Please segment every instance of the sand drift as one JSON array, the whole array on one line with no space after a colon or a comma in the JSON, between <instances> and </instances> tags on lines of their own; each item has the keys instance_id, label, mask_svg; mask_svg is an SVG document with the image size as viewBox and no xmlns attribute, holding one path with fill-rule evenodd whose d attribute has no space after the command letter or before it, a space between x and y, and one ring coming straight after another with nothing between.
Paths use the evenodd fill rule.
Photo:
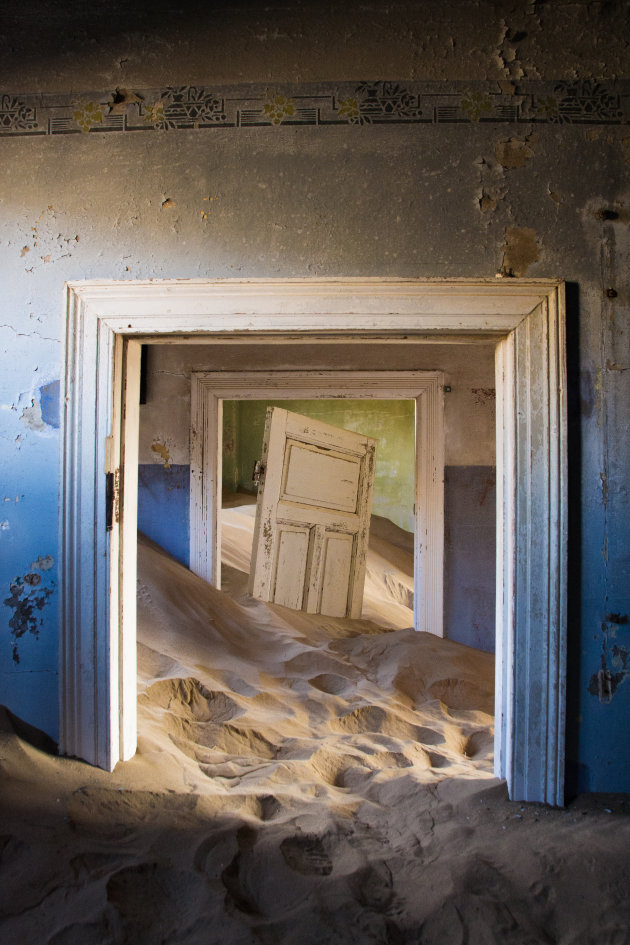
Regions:
<instances>
[{"instance_id":1,"label":"sand drift","mask_svg":"<svg viewBox=\"0 0 630 945\"><path fill-rule=\"evenodd\" d=\"M626 909L628 820L592 806L564 811L507 802L504 785L492 777L493 657L409 628L409 550L401 536L375 528L365 620L353 621L310 616L251 600L245 592L250 510L236 509L224 521L225 592L210 587L146 539L140 539L138 608L139 744L137 756L109 774L52 754L47 740L5 712L0 719L1 799L0 830L1 878L0 939L4 945L276 945L367 945L407 945L564 942L580 945L622 942L614 936ZM574 853L588 845L587 865Z\"/></svg>"}]
</instances>

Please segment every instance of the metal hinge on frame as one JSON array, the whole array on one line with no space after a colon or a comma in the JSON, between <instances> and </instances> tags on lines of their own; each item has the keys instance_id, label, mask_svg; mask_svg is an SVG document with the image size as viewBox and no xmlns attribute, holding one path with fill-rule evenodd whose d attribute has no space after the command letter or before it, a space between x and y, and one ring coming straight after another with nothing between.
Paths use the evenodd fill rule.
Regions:
<instances>
[{"instance_id":1,"label":"metal hinge on frame","mask_svg":"<svg viewBox=\"0 0 630 945\"><path fill-rule=\"evenodd\" d=\"M114 523L118 524L120 520L120 470L116 469L115 471L106 473L106 527L107 531L112 531Z\"/></svg>"},{"instance_id":2,"label":"metal hinge on frame","mask_svg":"<svg viewBox=\"0 0 630 945\"><path fill-rule=\"evenodd\" d=\"M252 476L252 480L255 485L261 485L264 481L265 472L265 468L261 460L256 460L254 464Z\"/></svg>"}]
</instances>

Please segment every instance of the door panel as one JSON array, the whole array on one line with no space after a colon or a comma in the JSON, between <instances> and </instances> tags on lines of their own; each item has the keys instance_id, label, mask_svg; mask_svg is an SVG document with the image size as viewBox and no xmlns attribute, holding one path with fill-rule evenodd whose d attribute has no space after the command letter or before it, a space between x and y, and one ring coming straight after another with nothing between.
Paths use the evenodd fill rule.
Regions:
<instances>
[{"instance_id":1,"label":"door panel","mask_svg":"<svg viewBox=\"0 0 630 945\"><path fill-rule=\"evenodd\" d=\"M361 613L374 468L375 440L278 408L268 408L262 462L266 474L259 488L250 579L250 592L256 597L313 613L358 617Z\"/></svg>"},{"instance_id":2,"label":"door panel","mask_svg":"<svg viewBox=\"0 0 630 945\"><path fill-rule=\"evenodd\" d=\"M321 584L321 591L319 613L331 616L345 616L348 609L349 586L353 554L354 536L331 533L327 533L325 539L324 563Z\"/></svg>"},{"instance_id":3,"label":"door panel","mask_svg":"<svg viewBox=\"0 0 630 945\"><path fill-rule=\"evenodd\" d=\"M278 529L277 550L273 601L294 609L302 609L308 558L310 529L306 528L297 528L289 525L281 524Z\"/></svg>"},{"instance_id":4,"label":"door panel","mask_svg":"<svg viewBox=\"0 0 630 945\"><path fill-rule=\"evenodd\" d=\"M360 471L360 464L358 459L331 453L323 453L316 447L287 441L287 449L286 478L282 498L291 501L348 512L355 512L357 503L357 494Z\"/></svg>"}]
</instances>

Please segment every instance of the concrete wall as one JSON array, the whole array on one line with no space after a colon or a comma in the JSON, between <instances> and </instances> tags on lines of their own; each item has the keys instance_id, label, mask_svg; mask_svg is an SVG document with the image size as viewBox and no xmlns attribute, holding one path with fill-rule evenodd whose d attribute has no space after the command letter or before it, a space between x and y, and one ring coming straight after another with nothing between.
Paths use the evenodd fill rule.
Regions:
<instances>
[{"instance_id":1,"label":"concrete wall","mask_svg":"<svg viewBox=\"0 0 630 945\"><path fill-rule=\"evenodd\" d=\"M35 0L5 9L0 47L0 264L3 274L2 335L0 579L4 592L0 674L3 701L29 721L56 734L58 433L55 393L60 374L62 284L66 279L210 276L491 276L496 274L560 277L570 284L568 327L570 438L568 775L570 785L592 790L629 790L630 764L625 745L630 707L628 668L630 595L628 365L630 148L628 58L629 9L624 2L449 2L278 3L269 8L246 3L182 9L171 4L53 4Z\"/></svg>"}]
</instances>

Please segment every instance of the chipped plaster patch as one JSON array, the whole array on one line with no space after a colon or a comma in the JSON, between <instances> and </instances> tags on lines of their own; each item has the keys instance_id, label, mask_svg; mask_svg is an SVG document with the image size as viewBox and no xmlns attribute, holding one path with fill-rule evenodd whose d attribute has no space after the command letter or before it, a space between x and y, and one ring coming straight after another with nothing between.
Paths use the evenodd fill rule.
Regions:
<instances>
[{"instance_id":1,"label":"chipped plaster patch","mask_svg":"<svg viewBox=\"0 0 630 945\"><path fill-rule=\"evenodd\" d=\"M133 105L140 105L143 101L143 97L138 95L130 89L117 87L112 95L112 98L109 104L108 116L126 115L128 106Z\"/></svg>"},{"instance_id":2,"label":"chipped plaster patch","mask_svg":"<svg viewBox=\"0 0 630 945\"><path fill-rule=\"evenodd\" d=\"M501 164L491 155L484 157L480 155L472 162L478 173L478 188L474 191L473 198L475 206L482 216L484 226L488 227L495 213L499 210L507 192L507 187L505 183L505 171Z\"/></svg>"},{"instance_id":3,"label":"chipped plaster patch","mask_svg":"<svg viewBox=\"0 0 630 945\"><path fill-rule=\"evenodd\" d=\"M489 403L493 405L496 400L496 388L471 388L471 392L475 399L475 406L485 406Z\"/></svg>"},{"instance_id":4,"label":"chipped plaster patch","mask_svg":"<svg viewBox=\"0 0 630 945\"><path fill-rule=\"evenodd\" d=\"M501 270L502 274L519 277L525 275L531 265L539 259L539 247L535 229L527 227L510 227L506 230L503 260Z\"/></svg>"},{"instance_id":5,"label":"chipped plaster patch","mask_svg":"<svg viewBox=\"0 0 630 945\"><path fill-rule=\"evenodd\" d=\"M21 422L29 429L38 432L42 432L46 430L46 425L43 420L40 403L32 399L30 406L24 408L20 417Z\"/></svg>"},{"instance_id":6,"label":"chipped plaster patch","mask_svg":"<svg viewBox=\"0 0 630 945\"><path fill-rule=\"evenodd\" d=\"M492 212L496 209L497 205L497 200L488 194L484 192L479 200L479 208L482 213Z\"/></svg>"},{"instance_id":7,"label":"chipped plaster patch","mask_svg":"<svg viewBox=\"0 0 630 945\"><path fill-rule=\"evenodd\" d=\"M523 167L533 157L535 152L534 147L538 136L535 133L522 138L515 136L497 143L495 151L498 160L503 167L507 169L515 169Z\"/></svg>"},{"instance_id":8,"label":"chipped plaster patch","mask_svg":"<svg viewBox=\"0 0 630 945\"><path fill-rule=\"evenodd\" d=\"M54 562L54 558L50 555L42 556L40 555L30 566L31 571L47 571L53 568Z\"/></svg>"},{"instance_id":9,"label":"chipped plaster patch","mask_svg":"<svg viewBox=\"0 0 630 945\"><path fill-rule=\"evenodd\" d=\"M10 409L16 411L21 410L19 418L27 429L42 434L54 435L53 431L59 429L60 424L59 413L59 395L60 381L56 379L21 394L16 404L12 405Z\"/></svg>"},{"instance_id":10,"label":"chipped plaster patch","mask_svg":"<svg viewBox=\"0 0 630 945\"><path fill-rule=\"evenodd\" d=\"M528 37L527 31L511 28L503 18L501 22L501 33L494 58L498 66L511 81L517 81L525 76L525 72L521 64L518 48L519 44Z\"/></svg>"},{"instance_id":11,"label":"chipped plaster patch","mask_svg":"<svg viewBox=\"0 0 630 945\"><path fill-rule=\"evenodd\" d=\"M45 578L42 573L51 570L55 560L49 555L41 556L31 564L30 571L10 582L9 589L10 595L2 602L14 612L8 622L11 638L12 659L16 663L20 663L18 640L28 633L37 639L44 622L42 612L53 594L56 584L48 574Z\"/></svg>"},{"instance_id":12,"label":"chipped plaster patch","mask_svg":"<svg viewBox=\"0 0 630 945\"><path fill-rule=\"evenodd\" d=\"M60 412L59 408L60 390L60 380L55 380L47 384L43 385L39 388L39 395L41 414L44 423L53 428L58 429L60 425Z\"/></svg>"},{"instance_id":13,"label":"chipped plaster patch","mask_svg":"<svg viewBox=\"0 0 630 945\"><path fill-rule=\"evenodd\" d=\"M171 456L170 451L166 443L155 440L152 444L151 449L155 454L163 460L164 469L169 469L171 466Z\"/></svg>"},{"instance_id":14,"label":"chipped plaster patch","mask_svg":"<svg viewBox=\"0 0 630 945\"><path fill-rule=\"evenodd\" d=\"M80 239L78 235L63 235L59 230L56 211L53 205L48 205L40 214L31 227L30 242L25 244L21 250L21 257L32 251L36 251L41 264L54 263L63 258L71 256L73 250ZM35 260L32 265L24 270L31 273L38 265Z\"/></svg>"},{"instance_id":15,"label":"chipped plaster patch","mask_svg":"<svg viewBox=\"0 0 630 945\"><path fill-rule=\"evenodd\" d=\"M590 694L597 697L599 702L605 705L611 702L619 686L626 682L630 677L630 647L615 642L616 628L610 627L606 620L602 625L603 640L600 659L601 665L597 672L592 675L587 688Z\"/></svg>"}]
</instances>

